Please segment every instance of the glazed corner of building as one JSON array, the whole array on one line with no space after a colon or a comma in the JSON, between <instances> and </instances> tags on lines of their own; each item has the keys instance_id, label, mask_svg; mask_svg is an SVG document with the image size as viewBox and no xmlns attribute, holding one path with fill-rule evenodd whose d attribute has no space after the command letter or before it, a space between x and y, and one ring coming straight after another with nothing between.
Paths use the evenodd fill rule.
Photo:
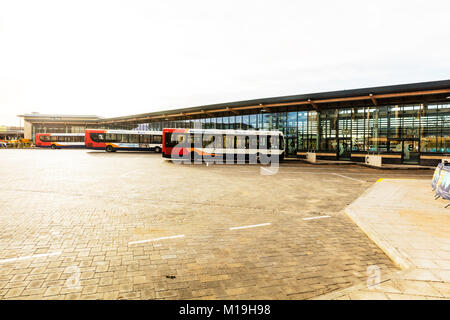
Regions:
<instances>
[{"instance_id":1,"label":"glazed corner of building","mask_svg":"<svg viewBox=\"0 0 450 320\"><path fill-rule=\"evenodd\" d=\"M195 128L244 129L254 130L267 129L284 131L288 155L295 157L305 157L307 151L315 151L317 159L363 161L368 153L381 154L384 163L406 163L428 165L434 165L450 153L450 80L424 82L295 95L230 102L110 118L103 118L92 115L47 115L36 113L18 115L24 118L24 138L34 139L35 133L50 132L82 132L87 128L101 128L155 130L160 130L165 127Z\"/></svg>"}]
</instances>

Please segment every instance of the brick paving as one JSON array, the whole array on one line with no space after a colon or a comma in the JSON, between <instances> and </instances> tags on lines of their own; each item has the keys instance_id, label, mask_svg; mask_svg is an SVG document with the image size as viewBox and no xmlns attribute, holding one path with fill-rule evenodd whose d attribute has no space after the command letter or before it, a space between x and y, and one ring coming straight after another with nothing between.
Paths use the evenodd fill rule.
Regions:
<instances>
[{"instance_id":1,"label":"brick paving","mask_svg":"<svg viewBox=\"0 0 450 320\"><path fill-rule=\"evenodd\" d=\"M109 153L80 150L5 150L0 153L1 191L0 216L0 299L308 299L366 281L367 266L378 265L384 274L398 270L384 253L359 230L343 213L343 209L379 178L401 174L353 166L325 167L285 163L276 175L261 175L257 165L177 165L162 159L160 155L149 153ZM176 236L180 237L133 244L129 242ZM265 226L235 230L228 228L269 223ZM307 221L302 218L325 214L331 217ZM432 172L401 173L426 178ZM334 170L345 177L326 174L327 170Z\"/></svg>"},{"instance_id":2,"label":"brick paving","mask_svg":"<svg viewBox=\"0 0 450 320\"><path fill-rule=\"evenodd\" d=\"M450 230L448 210L444 208L448 201L442 199L434 200L434 193L431 189L430 180L402 179L390 179L379 181L348 207L344 209L351 219L403 269L390 274L381 274L379 284L371 281L369 286L362 284L333 292L317 298L320 299L338 299L342 300L363 299L381 299L385 300L414 299L450 299Z\"/></svg>"}]
</instances>

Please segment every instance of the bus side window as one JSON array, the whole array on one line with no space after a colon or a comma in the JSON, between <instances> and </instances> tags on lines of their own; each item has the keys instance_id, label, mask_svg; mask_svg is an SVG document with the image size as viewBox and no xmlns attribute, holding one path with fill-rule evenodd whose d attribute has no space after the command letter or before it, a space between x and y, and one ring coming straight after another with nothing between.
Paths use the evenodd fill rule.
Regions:
<instances>
[{"instance_id":1,"label":"bus side window","mask_svg":"<svg viewBox=\"0 0 450 320\"><path fill-rule=\"evenodd\" d=\"M117 134L116 137L117 135L117 140L118 142L127 143L129 142L129 135L125 134Z\"/></svg>"},{"instance_id":2,"label":"bus side window","mask_svg":"<svg viewBox=\"0 0 450 320\"><path fill-rule=\"evenodd\" d=\"M219 148L217 149L223 148L223 135L222 135L218 134L220 135L215 135L215 148Z\"/></svg>"},{"instance_id":3,"label":"bus side window","mask_svg":"<svg viewBox=\"0 0 450 320\"><path fill-rule=\"evenodd\" d=\"M280 149L280 147L279 136L277 135L275 136L270 136L269 139L269 145L268 147L272 149Z\"/></svg>"},{"instance_id":4,"label":"bus side window","mask_svg":"<svg viewBox=\"0 0 450 320\"><path fill-rule=\"evenodd\" d=\"M171 132L164 132L164 143L166 147L173 147L176 143L175 138L172 134ZM172 140L173 139L175 140Z\"/></svg>"},{"instance_id":5,"label":"bus side window","mask_svg":"<svg viewBox=\"0 0 450 320\"><path fill-rule=\"evenodd\" d=\"M229 135L224 135L224 148L232 149L235 148L235 136L233 135L231 135L227 134Z\"/></svg>"},{"instance_id":6,"label":"bus side window","mask_svg":"<svg viewBox=\"0 0 450 320\"><path fill-rule=\"evenodd\" d=\"M202 147L205 148L213 148L214 138L214 136L212 135L204 135L203 138L202 143Z\"/></svg>"},{"instance_id":7,"label":"bus side window","mask_svg":"<svg viewBox=\"0 0 450 320\"><path fill-rule=\"evenodd\" d=\"M244 136L236 136L236 148L241 149L245 149L246 147L246 142L248 139L248 137Z\"/></svg>"},{"instance_id":8,"label":"bus side window","mask_svg":"<svg viewBox=\"0 0 450 320\"><path fill-rule=\"evenodd\" d=\"M107 133L106 136L105 141L108 142L116 142L115 139L116 141L116 136L115 134Z\"/></svg>"},{"instance_id":9,"label":"bus side window","mask_svg":"<svg viewBox=\"0 0 450 320\"><path fill-rule=\"evenodd\" d=\"M130 134L129 136L128 134L128 142L131 143L137 143L139 140L138 135L134 134Z\"/></svg>"},{"instance_id":10,"label":"bus side window","mask_svg":"<svg viewBox=\"0 0 450 320\"><path fill-rule=\"evenodd\" d=\"M195 148L196 147L201 147L202 145L202 134L197 133L192 136L193 138Z\"/></svg>"},{"instance_id":11,"label":"bus side window","mask_svg":"<svg viewBox=\"0 0 450 320\"><path fill-rule=\"evenodd\" d=\"M152 143L157 144L161 144L162 142L162 136L158 135L151 135Z\"/></svg>"},{"instance_id":12,"label":"bus side window","mask_svg":"<svg viewBox=\"0 0 450 320\"><path fill-rule=\"evenodd\" d=\"M257 149L258 147L258 136L256 135L250 135L252 136L248 137L249 143L248 148L251 149Z\"/></svg>"},{"instance_id":13,"label":"bus side window","mask_svg":"<svg viewBox=\"0 0 450 320\"><path fill-rule=\"evenodd\" d=\"M259 138L259 149L268 149L267 140L267 136L265 135L260 135Z\"/></svg>"},{"instance_id":14,"label":"bus side window","mask_svg":"<svg viewBox=\"0 0 450 320\"><path fill-rule=\"evenodd\" d=\"M186 135L184 134L173 134L172 138L171 139L171 143L170 141L171 146L176 146L181 147L185 145L187 141L186 140ZM167 139L167 136L166 137Z\"/></svg>"}]
</instances>

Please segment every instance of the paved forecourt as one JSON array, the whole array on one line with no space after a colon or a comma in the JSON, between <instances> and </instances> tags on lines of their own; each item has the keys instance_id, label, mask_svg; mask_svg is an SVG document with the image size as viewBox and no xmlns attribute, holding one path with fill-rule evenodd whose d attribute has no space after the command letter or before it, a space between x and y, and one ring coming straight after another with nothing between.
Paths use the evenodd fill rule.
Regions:
<instances>
[{"instance_id":1,"label":"paved forecourt","mask_svg":"<svg viewBox=\"0 0 450 320\"><path fill-rule=\"evenodd\" d=\"M2 175L0 213L0 299L308 299L366 281L368 267L376 265L385 274L398 270L387 256L343 213L343 209L360 195L379 178L396 177L430 179L433 171L379 170L356 166L318 166L289 161L283 163L276 174L274 169L252 165L178 165L162 159L161 154L126 152L109 153L81 150L0 150L0 171Z\"/></svg>"},{"instance_id":2,"label":"paved forecourt","mask_svg":"<svg viewBox=\"0 0 450 320\"><path fill-rule=\"evenodd\" d=\"M369 286L359 285L342 290L336 291L318 298L323 299L450 299L450 224L449 209L444 208L449 202L442 199L434 200L434 193L431 189L430 180L406 179L381 179L360 197L345 209L347 215L403 270L389 274L383 274L378 281L369 280Z\"/></svg>"}]
</instances>

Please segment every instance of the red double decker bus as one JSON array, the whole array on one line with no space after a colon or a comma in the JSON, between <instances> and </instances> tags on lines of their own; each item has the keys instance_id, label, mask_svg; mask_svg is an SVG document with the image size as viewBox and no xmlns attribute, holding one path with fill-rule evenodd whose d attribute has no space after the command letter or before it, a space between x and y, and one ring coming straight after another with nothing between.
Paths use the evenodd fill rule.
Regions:
<instances>
[{"instance_id":1,"label":"red double decker bus","mask_svg":"<svg viewBox=\"0 0 450 320\"><path fill-rule=\"evenodd\" d=\"M124 130L111 130L107 129L99 130L89 129L85 131L85 145L87 149L105 150L108 152L114 152L119 150L130 151L154 151L158 153L162 151L162 131L146 131Z\"/></svg>"},{"instance_id":2,"label":"red double decker bus","mask_svg":"<svg viewBox=\"0 0 450 320\"><path fill-rule=\"evenodd\" d=\"M83 133L36 133L36 139L35 143L36 147L49 147L53 149L66 148L84 148L85 146L84 140L85 134Z\"/></svg>"}]
</instances>

